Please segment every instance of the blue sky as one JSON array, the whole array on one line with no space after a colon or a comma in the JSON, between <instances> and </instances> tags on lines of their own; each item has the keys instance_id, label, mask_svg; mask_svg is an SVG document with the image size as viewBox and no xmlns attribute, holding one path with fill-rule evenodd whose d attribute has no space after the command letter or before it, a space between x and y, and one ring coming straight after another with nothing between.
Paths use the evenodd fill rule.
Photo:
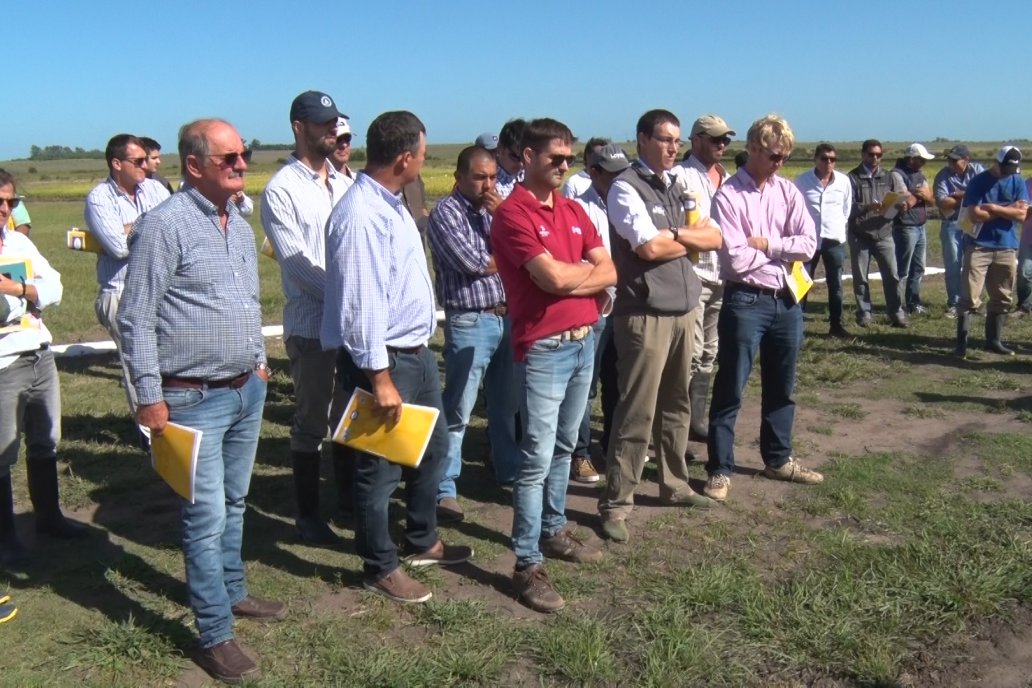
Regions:
<instances>
[{"instance_id":1,"label":"blue sky","mask_svg":"<svg viewBox=\"0 0 1032 688\"><path fill-rule=\"evenodd\" d=\"M434 2L228 2L184 0L157 3L8 0L4 107L0 159L28 156L30 144L102 148L111 135L123 131L155 137L171 150L180 124L200 116L222 116L232 121L249 141L289 142L288 108L293 96L309 88L327 91L350 117L360 146L367 123L383 110L410 109L426 123L430 142L472 141L479 132L497 129L511 116L551 116L566 122L582 141L594 135L630 139L639 114L655 106L670 109L687 125L701 113L718 112L743 136L750 122L771 110L786 116L800 140L877 138L928 141L938 137L994 141L1032 137L1032 79L1022 30L1032 19L1029 0L930 3L742 0L736 3L650 2L627 0L492 3L445 0Z\"/></svg>"}]
</instances>

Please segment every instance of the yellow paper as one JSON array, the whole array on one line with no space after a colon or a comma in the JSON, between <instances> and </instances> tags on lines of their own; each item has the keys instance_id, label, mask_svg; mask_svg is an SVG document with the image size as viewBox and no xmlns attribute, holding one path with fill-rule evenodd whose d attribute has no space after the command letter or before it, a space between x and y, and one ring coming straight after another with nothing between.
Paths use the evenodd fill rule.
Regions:
<instances>
[{"instance_id":1,"label":"yellow paper","mask_svg":"<svg viewBox=\"0 0 1032 688\"><path fill-rule=\"evenodd\" d=\"M791 269L787 266L783 266L785 277L786 286L792 294L796 303L800 303L813 285L813 280L804 267L802 261L794 261L791 265Z\"/></svg>"},{"instance_id":2,"label":"yellow paper","mask_svg":"<svg viewBox=\"0 0 1032 688\"><path fill-rule=\"evenodd\" d=\"M276 260L275 252L268 238L265 237L262 244L260 248L260 252L264 255L273 259Z\"/></svg>"},{"instance_id":3,"label":"yellow paper","mask_svg":"<svg viewBox=\"0 0 1032 688\"><path fill-rule=\"evenodd\" d=\"M177 494L193 503L195 496L195 481L198 453L203 432L170 421L160 435L152 436L146 428L140 427L151 441L152 466Z\"/></svg>"},{"instance_id":4,"label":"yellow paper","mask_svg":"<svg viewBox=\"0 0 1032 688\"><path fill-rule=\"evenodd\" d=\"M386 420L374 411L374 396L367 391L356 388L333 435L333 441L408 467L418 467L425 452L439 415L439 409L412 404L403 404L400 421L396 423Z\"/></svg>"},{"instance_id":5,"label":"yellow paper","mask_svg":"<svg viewBox=\"0 0 1032 688\"><path fill-rule=\"evenodd\" d=\"M20 331L33 329L37 330L41 329L41 320L31 314L27 314L20 317L17 321L5 324L0 327L0 334L6 334Z\"/></svg>"},{"instance_id":6,"label":"yellow paper","mask_svg":"<svg viewBox=\"0 0 1032 688\"><path fill-rule=\"evenodd\" d=\"M88 230L81 229L73 227L66 232L66 242L67 248L77 251L96 253L102 253L103 249L97 241Z\"/></svg>"}]
</instances>

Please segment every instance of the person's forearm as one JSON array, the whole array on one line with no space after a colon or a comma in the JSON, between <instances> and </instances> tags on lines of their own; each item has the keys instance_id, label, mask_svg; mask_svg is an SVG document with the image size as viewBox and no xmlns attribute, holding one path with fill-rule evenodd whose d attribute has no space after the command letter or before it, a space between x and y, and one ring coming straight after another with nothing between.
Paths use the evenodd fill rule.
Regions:
<instances>
[{"instance_id":1,"label":"person's forearm","mask_svg":"<svg viewBox=\"0 0 1032 688\"><path fill-rule=\"evenodd\" d=\"M722 244L722 237L720 231L715 227L707 226L705 227L684 227L679 230L677 240L689 250L700 251L718 250Z\"/></svg>"},{"instance_id":2,"label":"person's forearm","mask_svg":"<svg viewBox=\"0 0 1032 688\"><path fill-rule=\"evenodd\" d=\"M617 277L614 265L610 260L606 262L595 266L587 278L576 288L569 293L574 296L587 296L596 294L615 284Z\"/></svg>"}]
</instances>

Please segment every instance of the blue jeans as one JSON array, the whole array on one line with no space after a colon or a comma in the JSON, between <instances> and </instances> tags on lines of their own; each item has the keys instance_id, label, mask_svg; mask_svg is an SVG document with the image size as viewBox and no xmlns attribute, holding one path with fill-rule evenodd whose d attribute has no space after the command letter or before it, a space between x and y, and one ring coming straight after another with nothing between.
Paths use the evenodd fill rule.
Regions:
<instances>
[{"instance_id":1,"label":"blue jeans","mask_svg":"<svg viewBox=\"0 0 1032 688\"><path fill-rule=\"evenodd\" d=\"M1016 286L1016 297L1018 301L1018 307L1027 311L1032 310L1032 243L1029 243L1023 236L1023 242L1019 250Z\"/></svg>"},{"instance_id":2,"label":"blue jeans","mask_svg":"<svg viewBox=\"0 0 1032 688\"><path fill-rule=\"evenodd\" d=\"M921 281L925 272L926 258L926 229L924 224L919 226L902 226L893 228L893 239L895 244L896 260L900 283L903 287L903 304L908 311L921 304L920 293Z\"/></svg>"},{"instance_id":3,"label":"blue jeans","mask_svg":"<svg viewBox=\"0 0 1032 688\"><path fill-rule=\"evenodd\" d=\"M257 375L253 374L241 388L197 389L163 388L163 398L169 407L169 421L202 431L195 480L195 499L194 504L181 500L182 539L185 558L188 595L194 613L202 649L233 638L231 607L247 596L244 567L241 556L245 504L257 447L267 386Z\"/></svg>"},{"instance_id":4,"label":"blue jeans","mask_svg":"<svg viewBox=\"0 0 1032 688\"><path fill-rule=\"evenodd\" d=\"M600 318L593 327L595 338L595 349L592 378L590 383L588 399L580 426L576 445L573 452L573 456L584 457L590 457L591 421L593 402L595 398L602 365L601 359L606 345L612 337L612 326L609 318Z\"/></svg>"},{"instance_id":5,"label":"blue jeans","mask_svg":"<svg viewBox=\"0 0 1032 688\"><path fill-rule=\"evenodd\" d=\"M543 562L538 540L554 536L566 525L565 508L571 457L584 411L592 375L595 344L594 333L590 331L581 341L539 340L530 347L523 362L517 363L517 375L521 398L520 406L523 430L520 447L522 455L521 465L514 484L512 541L516 557L516 569Z\"/></svg>"},{"instance_id":6,"label":"blue jeans","mask_svg":"<svg viewBox=\"0 0 1032 688\"><path fill-rule=\"evenodd\" d=\"M959 304L961 288L961 267L963 258L962 243L963 232L957 223L944 220L941 224L940 236L941 240L943 262L945 273L945 285L947 293L947 307L955 307Z\"/></svg>"},{"instance_id":7,"label":"blue jeans","mask_svg":"<svg viewBox=\"0 0 1032 688\"><path fill-rule=\"evenodd\" d=\"M791 456L795 403L792 397L794 386L797 359L803 337L802 308L788 299L750 291L727 281L718 327L720 345L709 418L707 473L711 475L731 475L735 464L734 451L735 427L744 389L759 350L761 371L761 407L760 454L765 465L775 468L783 466Z\"/></svg>"},{"instance_id":8,"label":"blue jeans","mask_svg":"<svg viewBox=\"0 0 1032 688\"><path fill-rule=\"evenodd\" d=\"M842 325L843 296L842 279L843 266L845 258L845 243L827 239L823 239L818 250L808 265L808 270L811 276L814 275L819 263L823 259L829 302L829 324L834 325Z\"/></svg>"},{"instance_id":9,"label":"blue jeans","mask_svg":"<svg viewBox=\"0 0 1032 688\"><path fill-rule=\"evenodd\" d=\"M406 550L411 553L421 553L433 547L439 539L436 516L436 496L448 450L448 433L442 412L438 418L425 454L418 468L410 469L364 452L356 451L354 485L355 507L355 549L363 561L363 571L368 581L375 582L398 568L399 564L397 549L390 535L389 501L401 481L405 480L406 523L404 533ZM388 350L388 368L393 382L403 402L441 408L441 389L436 356L427 346L413 352ZM370 390L371 384L365 372L357 368L345 349L338 352L337 368L343 387Z\"/></svg>"},{"instance_id":10,"label":"blue jeans","mask_svg":"<svg viewBox=\"0 0 1032 688\"><path fill-rule=\"evenodd\" d=\"M857 303L857 321L864 315L872 313L872 306L869 279L868 279L870 264L872 257L877 262L884 289L887 313L890 318L898 318L904 314L902 300L903 296L901 283L898 276L893 238L891 235L880 238L874 238L850 233L848 238L850 248L854 295Z\"/></svg>"},{"instance_id":11,"label":"blue jeans","mask_svg":"<svg viewBox=\"0 0 1032 688\"><path fill-rule=\"evenodd\" d=\"M508 318L492 314L466 311L447 311L444 327L444 343L445 380L442 402L449 435L449 447L442 479L438 489L438 500L456 497L456 482L461 472L463 438L475 405L481 380L484 385L489 437L496 477L499 483L511 482L515 476L520 457L515 437L515 420L519 402L510 337L510 322Z\"/></svg>"}]
</instances>

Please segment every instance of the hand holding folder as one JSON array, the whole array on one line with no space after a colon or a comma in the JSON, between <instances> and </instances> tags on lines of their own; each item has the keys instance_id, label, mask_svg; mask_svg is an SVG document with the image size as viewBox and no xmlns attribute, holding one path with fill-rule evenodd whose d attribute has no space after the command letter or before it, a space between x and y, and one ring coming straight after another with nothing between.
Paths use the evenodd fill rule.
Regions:
<instances>
[{"instance_id":1,"label":"hand holding folder","mask_svg":"<svg viewBox=\"0 0 1032 688\"><path fill-rule=\"evenodd\" d=\"M362 389L356 388L333 435L333 441L405 466L415 468L419 466L428 445L440 412L437 408L403 403L401 417L396 423L386 418L376 410L373 395Z\"/></svg>"},{"instance_id":2,"label":"hand holding folder","mask_svg":"<svg viewBox=\"0 0 1032 688\"><path fill-rule=\"evenodd\" d=\"M151 441L152 466L174 491L192 504L195 498L195 483L197 463L201 439L203 435L202 431L169 422L160 434L154 435L144 426L139 426L141 430Z\"/></svg>"}]
</instances>

